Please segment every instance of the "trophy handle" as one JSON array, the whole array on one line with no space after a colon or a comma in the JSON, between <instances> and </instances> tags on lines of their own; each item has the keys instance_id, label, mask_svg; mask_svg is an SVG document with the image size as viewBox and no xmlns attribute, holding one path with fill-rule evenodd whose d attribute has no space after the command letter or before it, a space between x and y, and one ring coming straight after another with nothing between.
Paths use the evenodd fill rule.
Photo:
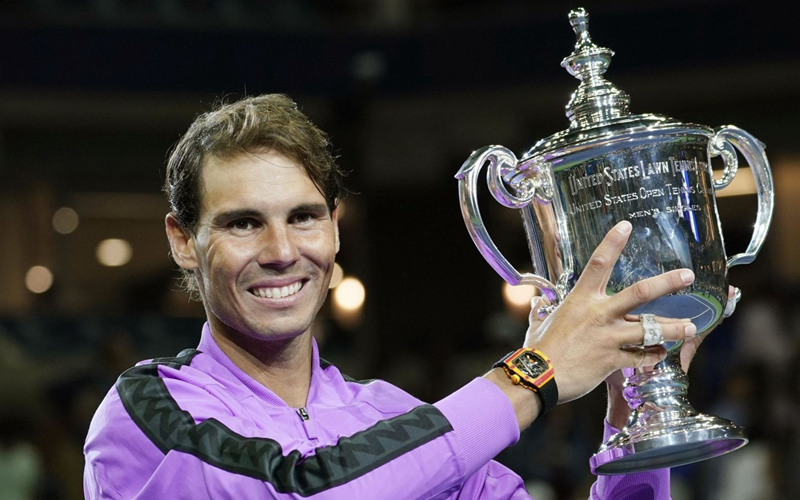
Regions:
<instances>
[{"instance_id":1,"label":"trophy handle","mask_svg":"<svg viewBox=\"0 0 800 500\"><path fill-rule=\"evenodd\" d=\"M545 176L536 181L525 179L519 183L521 196L514 195L505 188L503 180L505 175L512 173L516 167L518 160L513 152L503 146L487 146L473 152L461 167L455 177L459 180L460 204L463 217L469 233L478 250L489 264L505 281L514 286L524 284L536 286L554 307L560 299L555 285L546 279L533 273L521 273L514 268L499 250L492 240L483 222L477 201L477 179L484 164L488 161L490 165L487 175L487 181L494 197L503 205L519 209L530 203L535 198L544 199L551 190L549 180L542 180Z\"/></svg>"},{"instance_id":2,"label":"trophy handle","mask_svg":"<svg viewBox=\"0 0 800 500\"><path fill-rule=\"evenodd\" d=\"M771 223L774 206L774 194L773 181L769 163L764 151L764 145L749 133L735 126L730 125L719 128L709 143L710 156L722 156L725 166L722 179L714 181L715 189L722 189L729 185L736 173L738 163L735 149L741 153L751 168L757 189L758 209L753 235L746 251L730 257L727 262L727 267L751 263L761 249Z\"/></svg>"}]
</instances>

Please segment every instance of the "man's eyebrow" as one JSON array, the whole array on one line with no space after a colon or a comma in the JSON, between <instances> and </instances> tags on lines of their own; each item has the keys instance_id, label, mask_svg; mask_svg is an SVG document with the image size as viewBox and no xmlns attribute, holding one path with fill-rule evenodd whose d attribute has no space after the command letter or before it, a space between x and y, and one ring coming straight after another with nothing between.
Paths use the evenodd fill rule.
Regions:
<instances>
[{"instance_id":1,"label":"man's eyebrow","mask_svg":"<svg viewBox=\"0 0 800 500\"><path fill-rule=\"evenodd\" d=\"M218 214L213 218L212 223L216 225L221 225L234 220L245 218L259 217L261 214L259 211L251 209L238 209L236 210L226 211Z\"/></svg>"},{"instance_id":2,"label":"man's eyebrow","mask_svg":"<svg viewBox=\"0 0 800 500\"><path fill-rule=\"evenodd\" d=\"M328 206L323 203L305 203L295 207L290 211L293 213L303 212L324 213L328 213Z\"/></svg>"},{"instance_id":3,"label":"man's eyebrow","mask_svg":"<svg viewBox=\"0 0 800 500\"><path fill-rule=\"evenodd\" d=\"M246 209L239 209L222 212L213 217L212 224L217 225L224 225L234 220L249 218L259 218L263 215L259 210L244 208ZM328 208L326 204L322 203L303 203L292 208L290 213L294 213L309 212L317 214L328 214Z\"/></svg>"}]
</instances>

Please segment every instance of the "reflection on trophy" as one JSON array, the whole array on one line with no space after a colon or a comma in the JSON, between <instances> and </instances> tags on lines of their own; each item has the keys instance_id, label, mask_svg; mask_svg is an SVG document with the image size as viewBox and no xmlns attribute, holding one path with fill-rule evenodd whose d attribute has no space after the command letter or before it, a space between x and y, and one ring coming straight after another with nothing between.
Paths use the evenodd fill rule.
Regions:
<instances>
[{"instance_id":1,"label":"reflection on trophy","mask_svg":"<svg viewBox=\"0 0 800 500\"><path fill-rule=\"evenodd\" d=\"M489 146L474 152L458 171L461 209L468 229L481 254L508 283L535 285L555 306L570 292L601 239L618 221L629 220L633 226L632 235L609 280L607 293L613 294L641 280L673 269L690 268L697 278L688 289L657 299L632 313L692 319L700 335L721 319L728 300L728 267L753 262L764 241L771 221L774 201L772 178L763 145L750 134L732 125L715 129L651 114L632 115L629 110L630 97L603 77L614 53L593 43L588 33L588 14L581 8L568 16L577 37L576 49L561 64L581 82L566 108L571 127L538 142L520 158L502 146ZM652 369L626 371L625 397L633 411L626 428L603 444L591 461L593 473L618 474L682 465L710 458L735 450L748 442L743 429L726 420L697 412L686 400L688 381L680 366L679 355L682 342L666 344L668 357ZM757 186L758 209L753 236L745 252L726 258L715 196L716 191L725 188L736 175L739 153L750 166ZM521 211L532 260L534 273L519 273L497 249L483 223L477 201L477 180L483 166L488 163L488 188L498 203ZM719 156L725 166L719 181L713 177L710 159Z\"/></svg>"}]
</instances>

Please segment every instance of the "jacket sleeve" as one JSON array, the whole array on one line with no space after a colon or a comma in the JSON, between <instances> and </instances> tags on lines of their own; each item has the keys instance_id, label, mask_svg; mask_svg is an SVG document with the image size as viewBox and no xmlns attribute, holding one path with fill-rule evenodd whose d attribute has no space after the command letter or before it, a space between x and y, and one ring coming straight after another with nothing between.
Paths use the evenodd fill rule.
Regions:
<instances>
[{"instance_id":1,"label":"jacket sleeve","mask_svg":"<svg viewBox=\"0 0 800 500\"><path fill-rule=\"evenodd\" d=\"M607 476L598 476L591 489L589 500L670 500L670 470L665 468L646 472L625 475ZM482 467L465 481L458 491L451 496L451 500L518 500L530 498L520 477L499 463L493 461ZM619 431L604 420L604 441Z\"/></svg>"},{"instance_id":2,"label":"jacket sleeve","mask_svg":"<svg viewBox=\"0 0 800 500\"><path fill-rule=\"evenodd\" d=\"M305 441L279 442L259 436L246 419L222 418L227 410L219 399L211 398L199 387L171 379L168 387L160 376L129 380L110 393L93 421L85 447L86 463L84 483L86 498L173 499L307 498L332 499L375 498L393 499L446 498L458 493L465 481L481 469L500 451L518 439L517 422L507 398L490 382L480 377L434 405L421 405L406 413L379 422L332 445L315 448ZM181 404L192 408L190 415L169 396L180 393Z\"/></svg>"},{"instance_id":3,"label":"jacket sleeve","mask_svg":"<svg viewBox=\"0 0 800 500\"><path fill-rule=\"evenodd\" d=\"M518 475L498 462L491 461L465 481L450 500L531 500L522 480Z\"/></svg>"}]
</instances>

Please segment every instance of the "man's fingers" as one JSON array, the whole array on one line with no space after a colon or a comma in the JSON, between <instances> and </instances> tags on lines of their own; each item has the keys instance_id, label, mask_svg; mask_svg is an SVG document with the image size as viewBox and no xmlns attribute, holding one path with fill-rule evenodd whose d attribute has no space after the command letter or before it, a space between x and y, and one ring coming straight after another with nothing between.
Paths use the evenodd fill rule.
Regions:
<instances>
[{"instance_id":1,"label":"man's fingers","mask_svg":"<svg viewBox=\"0 0 800 500\"><path fill-rule=\"evenodd\" d=\"M726 318L731 316L734 312L738 302L741 298L741 291L738 287L729 286L728 296L728 300L725 308L722 315L722 318Z\"/></svg>"},{"instance_id":2,"label":"man's fingers","mask_svg":"<svg viewBox=\"0 0 800 500\"><path fill-rule=\"evenodd\" d=\"M663 360L666 356L666 349L662 346L655 346L642 349L621 350L622 362L625 368L639 368L647 366L652 366Z\"/></svg>"},{"instance_id":3,"label":"man's fingers","mask_svg":"<svg viewBox=\"0 0 800 500\"><path fill-rule=\"evenodd\" d=\"M618 293L610 301L612 305L609 312L613 315L621 315L666 294L679 291L694 282L694 273L687 269L679 269L640 281Z\"/></svg>"},{"instance_id":4,"label":"man's fingers","mask_svg":"<svg viewBox=\"0 0 800 500\"><path fill-rule=\"evenodd\" d=\"M535 310L541 307L550 305L550 301L546 297L542 295L538 295L531 298L531 308Z\"/></svg>"},{"instance_id":5,"label":"man's fingers","mask_svg":"<svg viewBox=\"0 0 800 500\"><path fill-rule=\"evenodd\" d=\"M604 292L614 266L628 240L632 227L629 221L622 221L608 232L600 244L595 250L576 284L575 289L586 289L597 292Z\"/></svg>"},{"instance_id":6,"label":"man's fingers","mask_svg":"<svg viewBox=\"0 0 800 500\"><path fill-rule=\"evenodd\" d=\"M549 300L542 296L534 296L531 300L531 311L529 314L529 322L531 326L537 325L544 320L539 316L539 310L543 307L549 306L550 304Z\"/></svg>"},{"instance_id":7,"label":"man's fingers","mask_svg":"<svg viewBox=\"0 0 800 500\"><path fill-rule=\"evenodd\" d=\"M692 321L687 318L672 318L660 316L655 316L654 318L659 324L678 323L688 323ZM625 320L631 322L639 322L639 316L634 314L628 314L625 316Z\"/></svg>"},{"instance_id":8,"label":"man's fingers","mask_svg":"<svg viewBox=\"0 0 800 500\"><path fill-rule=\"evenodd\" d=\"M696 328L694 324L689 321L671 322L663 322L659 321L664 342L675 342L685 340L694 336L696 332ZM619 329L621 337L620 340L620 346L632 346L641 345L644 337L644 330L639 322L628 322L627 326Z\"/></svg>"}]
</instances>

